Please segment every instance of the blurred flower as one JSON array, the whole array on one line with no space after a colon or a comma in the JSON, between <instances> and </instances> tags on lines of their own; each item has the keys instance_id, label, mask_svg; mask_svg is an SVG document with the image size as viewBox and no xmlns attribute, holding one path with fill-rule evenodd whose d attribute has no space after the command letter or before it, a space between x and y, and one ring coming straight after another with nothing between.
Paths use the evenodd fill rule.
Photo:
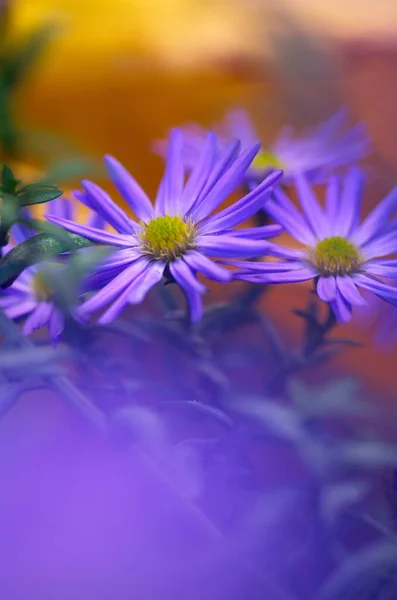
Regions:
<instances>
[{"instance_id":1,"label":"blurred flower","mask_svg":"<svg viewBox=\"0 0 397 600\"><path fill-rule=\"evenodd\" d=\"M397 208L397 187L392 191L370 214L360 225L359 221L363 182L362 172L352 168L344 180L343 190L339 190L339 179L333 176L328 185L324 210L319 204L306 178L301 176L296 179L297 191L303 214L299 211L280 188L274 192L274 199L266 203L266 211L278 222L299 242L305 246L304 250L285 248L273 244L269 254L286 259L282 262L257 263L237 262L231 263L243 270L234 276L239 279L260 283L277 283L300 282L316 278L318 296L324 301L330 303L338 321L343 322L350 320L353 306L362 306L365 302L357 287L361 287L392 304L397 305L397 288L382 282L378 277L397 279L397 260L382 258L397 251L397 220L389 220Z\"/></svg>"},{"instance_id":2,"label":"blurred flower","mask_svg":"<svg viewBox=\"0 0 397 600\"><path fill-rule=\"evenodd\" d=\"M256 156L246 174L246 182L250 190L254 187L270 172L281 168L284 172L283 182L290 182L298 175L304 174L314 181L324 181L335 170L360 160L370 151L370 142L361 123L350 129L346 129L347 123L345 110L341 110L329 120L315 127L304 136L295 138L291 126L284 127L274 142L268 146L264 145L262 150ZM225 145L231 139L240 139L242 151L258 139L257 133L247 113L239 108L228 112L223 123L216 127ZM184 157L186 168L191 170L195 165L205 137L205 129L193 124L185 127ZM154 150L161 155L165 155L167 144L163 140L154 143Z\"/></svg>"},{"instance_id":3,"label":"blurred flower","mask_svg":"<svg viewBox=\"0 0 397 600\"><path fill-rule=\"evenodd\" d=\"M51 341L56 346L65 326L65 316L55 299L51 283L46 275L45 269L36 265L26 269L9 288L3 290L0 299L0 307L9 318L15 319L21 317L27 317L23 327L23 334L28 335L34 331L47 325ZM47 203L46 216L66 218L74 218L73 202L63 197ZM11 230L12 241L3 249L5 255L16 245L23 242L34 234L30 229L22 225L14 225ZM87 222L93 226L102 227L104 223L102 218L96 212L92 212ZM25 217L31 218L30 214L25 208ZM72 316L80 320L79 316L72 311ZM62 265L57 265L61 268L66 268Z\"/></svg>"},{"instance_id":4,"label":"blurred flower","mask_svg":"<svg viewBox=\"0 0 397 600\"><path fill-rule=\"evenodd\" d=\"M48 220L98 243L115 246L119 249L95 271L96 286L102 285L102 289L84 303L80 309L83 314L88 314L111 304L98 321L103 324L114 320L126 305L140 303L148 292L164 275L179 284L188 299L192 321L198 321L202 313L201 295L207 290L195 277L198 271L213 280L225 282L231 279L231 272L210 260L207 256L232 257L251 257L264 255L269 244L262 239L279 234L282 228L274 225L253 229L232 230L234 226L249 218L262 207L270 191L281 175L280 171L275 172L253 191L238 202L213 216L209 216L239 184L259 149L259 145L252 146L239 155L240 143L235 141L219 152L215 134L209 134L206 138L199 158L186 184L184 184L183 137L181 130L175 129L172 133L169 145L166 170L158 191L154 206L137 183L118 161L108 155L105 160L110 178L139 219L139 223L131 220L100 187L88 181L82 183L84 192L75 192L76 198L89 203L118 233L110 233L93 227L80 225L64 218L48 216Z\"/></svg>"}]
</instances>

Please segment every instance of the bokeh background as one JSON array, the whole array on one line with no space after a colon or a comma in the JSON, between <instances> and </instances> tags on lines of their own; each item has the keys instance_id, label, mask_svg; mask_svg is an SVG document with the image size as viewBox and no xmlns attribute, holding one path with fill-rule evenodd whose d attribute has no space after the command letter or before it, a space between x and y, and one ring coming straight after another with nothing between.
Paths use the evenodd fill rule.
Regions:
<instances>
[{"instance_id":1,"label":"bokeh background","mask_svg":"<svg viewBox=\"0 0 397 600\"><path fill-rule=\"evenodd\" d=\"M33 178L57 158L79 155L99 161L104 153L114 154L152 195L156 190L162 171L162 160L150 151L153 140L164 136L170 127L192 120L208 127L230 107L240 105L249 110L264 140L271 139L282 125L289 122L299 131L326 118L342 105L348 106L351 122L364 121L376 148L367 163L369 182L364 210L369 211L397 182L397 3L393 0L221 0L15 0L5 3L5 39L13 42L44 23L54 24L56 32L35 68L17 89L13 101L14 118L24 129L23 143L11 158L17 174L26 179ZM161 493L143 467L128 465L124 457L110 452L77 426L69 411L53 396L45 396L31 404L22 401L0 425L3 455L9 458L0 465L0 477L8 483L8 493L0 497L0 511L6 512L17 499L16 515L0 533L8 548L8 569L24 572L25 583L14 586L0 569L0 591L5 600L28 598L32 588L40 599L81 600L86 582L90 599L130 598L131 585L139 598L161 598L162 589L179 588L182 579L189 579L190 598L219 598L207 560L192 573L188 549L195 544L205 554L209 537L193 527L189 514L186 518L186 533L175 554L159 569L157 581L151 576L150 551L158 557L168 551L166 521L172 521L174 513L154 505L148 515L146 498ZM361 321L345 327L342 334L365 343L362 348L345 349L335 363L341 374L357 375L367 391L390 409L395 402L397 352L376 346L369 324ZM263 299L268 312L292 344L300 337L302 323L288 312L306 306L307 286L279 286ZM148 553L140 573L128 575L131 538L136 555ZM219 577L221 567L232 590L234 564L231 556L229 562L212 567ZM213 286L207 301L236 293L238 285L226 290ZM99 166L95 179L110 190ZM135 475L144 481L138 494L132 483ZM235 590L237 599L244 597L246 590ZM147 532L156 529L156 537L147 539ZM65 587L60 591L59 582L65 577ZM130 521L124 517L130 512L136 516ZM119 559L117 564L110 559L114 553ZM68 182L66 189L79 182Z\"/></svg>"},{"instance_id":2,"label":"bokeh background","mask_svg":"<svg viewBox=\"0 0 397 600\"><path fill-rule=\"evenodd\" d=\"M114 154L128 167L147 190L153 194L161 176L162 161L150 151L153 140L162 137L172 126L194 121L209 126L221 118L227 107L238 105L247 108L257 124L263 140L271 139L281 125L291 123L299 130L321 121L342 105L348 106L351 122L364 121L376 147L371 157L367 209L397 183L397 121L395 115L397 92L397 4L392 0L380 0L375 4L369 0L330 1L300 0L127 0L14 0L9 3L8 36L16 39L46 22L57 27L56 33L35 69L17 91L15 98L15 115L26 128L25 145L19 159L26 166L42 169L56 157L76 151L99 160L104 153ZM368 333L365 350L348 352L341 366L366 378L370 386L381 392L392 390L396 382L393 367L397 355L384 352L373 344ZM267 302L281 321L290 307L291 293L296 305L303 303L306 292L304 286L276 290ZM300 324L289 318L287 329L293 331ZM351 334L362 339L362 323Z\"/></svg>"}]
</instances>

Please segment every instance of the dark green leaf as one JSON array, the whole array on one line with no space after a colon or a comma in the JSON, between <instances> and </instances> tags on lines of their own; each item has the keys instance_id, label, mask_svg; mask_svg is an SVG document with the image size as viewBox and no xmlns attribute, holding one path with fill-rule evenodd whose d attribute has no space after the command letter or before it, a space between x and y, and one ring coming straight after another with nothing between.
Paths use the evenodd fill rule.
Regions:
<instances>
[{"instance_id":1,"label":"dark green leaf","mask_svg":"<svg viewBox=\"0 0 397 600\"><path fill-rule=\"evenodd\" d=\"M16 197L12 195L4 193L1 198L0 213L0 245L3 246L8 243L8 233L11 227L16 221L19 215L19 206L18 201Z\"/></svg>"},{"instance_id":2,"label":"dark green leaf","mask_svg":"<svg viewBox=\"0 0 397 600\"><path fill-rule=\"evenodd\" d=\"M15 247L4 257L0 261L0 287L4 289L10 286L23 270L32 265L58 255L62 253L96 245L87 239L77 235L64 232L64 235L58 236L48 233L41 233L19 244Z\"/></svg>"},{"instance_id":3,"label":"dark green leaf","mask_svg":"<svg viewBox=\"0 0 397 600\"><path fill-rule=\"evenodd\" d=\"M2 169L1 178L2 183L1 185L3 192L10 194L14 194L17 186L21 181L16 178L11 169L7 164L4 164Z\"/></svg>"},{"instance_id":4,"label":"dark green leaf","mask_svg":"<svg viewBox=\"0 0 397 600\"><path fill-rule=\"evenodd\" d=\"M55 186L46 186L42 184L31 184L21 189L18 193L18 198L20 206L27 206L44 203L48 202L57 198L61 196L64 193Z\"/></svg>"}]
</instances>

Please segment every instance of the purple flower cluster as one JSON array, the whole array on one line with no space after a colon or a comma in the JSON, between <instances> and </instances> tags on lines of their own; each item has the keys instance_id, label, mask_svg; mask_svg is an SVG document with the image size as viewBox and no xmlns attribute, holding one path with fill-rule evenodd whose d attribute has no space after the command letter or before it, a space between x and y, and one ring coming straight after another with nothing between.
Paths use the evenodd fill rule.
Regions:
<instances>
[{"instance_id":1,"label":"purple flower cluster","mask_svg":"<svg viewBox=\"0 0 397 600\"><path fill-rule=\"evenodd\" d=\"M226 116L229 132L240 139L229 141L210 132L173 130L167 145L166 169L153 204L128 171L114 157L106 156L105 163L109 177L136 217L132 219L97 184L85 180L73 196L93 211L89 222L81 225L72 215L70 202L62 199L52 202L46 216L48 221L98 244L114 247L114 253L100 263L81 288L81 302L76 310L76 318L87 320L93 312L102 311L97 322L104 324L114 321L127 305L141 303L151 288L164 278L179 285L187 298L192 322L198 322L203 312L202 296L206 289L197 274L219 282L241 280L261 284L293 283L314 279L319 298L329 304L340 323L349 321L354 306L363 306L366 302L359 289L372 293L393 305L397 303L397 288L386 282L397 277L397 261L391 256L397 252L397 187L363 221L359 218L364 181L363 174L356 166L344 174L331 174L336 168L358 161L369 148L361 125L338 137L337 133L344 122L344 114L340 113L313 131L309 137L294 141L286 131L268 151L261 151L249 120L242 111L233 111ZM13 318L28 315L24 327L25 334L48 323L52 340L58 340L64 325L63 315L42 283L39 265L26 270L0 298L0 306ZM251 192L221 211L220 206L239 185L252 181ZM257 227L235 228L264 209L275 223ZM312 179L327 182L324 207L319 203L311 186ZM300 209L283 191L280 184L285 178L296 186ZM296 247L284 247L268 240L282 233L290 234ZM13 228L15 242L23 240L20 228Z\"/></svg>"}]
</instances>

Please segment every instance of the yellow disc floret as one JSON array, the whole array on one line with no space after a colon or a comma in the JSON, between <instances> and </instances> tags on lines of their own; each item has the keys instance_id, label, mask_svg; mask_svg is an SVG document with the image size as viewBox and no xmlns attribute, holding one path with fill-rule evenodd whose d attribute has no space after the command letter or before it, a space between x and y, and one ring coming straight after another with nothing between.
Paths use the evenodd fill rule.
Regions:
<instances>
[{"instance_id":1,"label":"yellow disc floret","mask_svg":"<svg viewBox=\"0 0 397 600\"><path fill-rule=\"evenodd\" d=\"M269 169L283 169L283 166L281 162L277 157L277 156L269 151L259 151L259 152L254 159L251 166L261 171L265 171Z\"/></svg>"},{"instance_id":2,"label":"yellow disc floret","mask_svg":"<svg viewBox=\"0 0 397 600\"><path fill-rule=\"evenodd\" d=\"M190 221L177 216L170 216L166 215L153 219L146 224L142 222L140 223L143 229L140 235L142 251L150 256L154 259L161 259L169 261L177 260L190 249L194 248L195 232L194 224Z\"/></svg>"},{"instance_id":3,"label":"yellow disc floret","mask_svg":"<svg viewBox=\"0 0 397 600\"><path fill-rule=\"evenodd\" d=\"M335 236L323 240L317 244L313 251L312 260L314 264L323 275L346 275L358 270L361 261L359 254L355 246L343 237Z\"/></svg>"}]
</instances>

